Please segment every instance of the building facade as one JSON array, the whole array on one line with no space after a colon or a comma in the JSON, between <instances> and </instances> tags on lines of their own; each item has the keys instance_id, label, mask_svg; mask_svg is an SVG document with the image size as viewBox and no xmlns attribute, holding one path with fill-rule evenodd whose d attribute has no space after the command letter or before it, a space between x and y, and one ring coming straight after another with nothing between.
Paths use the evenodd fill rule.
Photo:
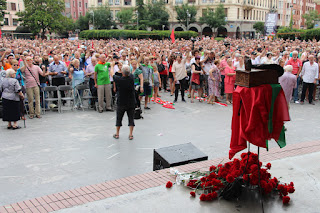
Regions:
<instances>
[{"instance_id":1,"label":"building facade","mask_svg":"<svg viewBox=\"0 0 320 213\"><path fill-rule=\"evenodd\" d=\"M253 37L254 31L253 27L254 23L261 21L261 22L265 22L266 16L271 10L278 12L278 26L290 26L291 15L294 28L304 28L304 19L302 18L302 14L315 9L316 5L312 0L164 0L166 4L166 8L169 15L169 26L166 26L166 29L178 31L192 30L207 35L211 35L212 33L220 35L226 35L234 38L247 37ZM205 14L207 10L214 10L221 2L224 6L228 24L219 30L209 28L206 24L202 24L198 22L189 24L188 26L178 23L176 18L177 14L175 10L175 7L186 3L193 5L197 8L197 13L196 17L197 21ZM116 14L123 9L128 8L136 8L136 0L89 0L89 7L93 8L102 5L109 5L114 20L116 21ZM117 28L121 29L124 27L118 23ZM148 0L143 0L146 4Z\"/></svg>"},{"instance_id":2,"label":"building facade","mask_svg":"<svg viewBox=\"0 0 320 213\"><path fill-rule=\"evenodd\" d=\"M7 3L7 9L5 12L3 23L3 27L1 29L3 32L8 33L14 32L19 24L18 20L19 18L16 14L17 12L25 10L24 9L24 4L23 0L8 0Z\"/></svg>"},{"instance_id":3,"label":"building facade","mask_svg":"<svg viewBox=\"0 0 320 213\"><path fill-rule=\"evenodd\" d=\"M76 20L81 16L85 16L86 12L88 11L89 5L88 0L65 0L65 10L64 15L75 20Z\"/></svg>"}]
</instances>

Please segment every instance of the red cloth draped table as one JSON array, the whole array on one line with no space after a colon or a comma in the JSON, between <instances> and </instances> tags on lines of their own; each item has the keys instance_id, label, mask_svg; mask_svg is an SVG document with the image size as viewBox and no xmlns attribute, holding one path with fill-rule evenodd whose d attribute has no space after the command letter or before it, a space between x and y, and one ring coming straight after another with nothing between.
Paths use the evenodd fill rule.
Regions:
<instances>
[{"instance_id":1,"label":"red cloth draped table","mask_svg":"<svg viewBox=\"0 0 320 213\"><path fill-rule=\"evenodd\" d=\"M247 148L247 141L250 143L259 147L268 148L268 140L273 139L276 141L281 148L285 146L284 123L286 121L290 121L288 107L283 90L279 84L266 84L255 87L247 88L238 86L233 94L233 107L232 132L230 145L229 158L232 159L235 154L243 149Z\"/></svg>"}]
</instances>

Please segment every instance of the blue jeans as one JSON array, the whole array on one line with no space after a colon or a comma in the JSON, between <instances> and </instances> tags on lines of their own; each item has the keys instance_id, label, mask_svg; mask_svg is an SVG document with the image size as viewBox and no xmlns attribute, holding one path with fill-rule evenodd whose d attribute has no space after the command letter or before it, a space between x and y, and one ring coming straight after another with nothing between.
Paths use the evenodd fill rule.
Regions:
<instances>
[{"instance_id":1,"label":"blue jeans","mask_svg":"<svg viewBox=\"0 0 320 213\"><path fill-rule=\"evenodd\" d=\"M40 102L42 109L43 107L43 88L47 87L47 84L45 83L40 83L41 92L40 97L41 101ZM48 102L45 102L45 107L47 110L48 106ZM45 91L44 95L46 99L47 97L47 93Z\"/></svg>"},{"instance_id":2,"label":"blue jeans","mask_svg":"<svg viewBox=\"0 0 320 213\"><path fill-rule=\"evenodd\" d=\"M299 84L301 80L301 79L300 75L297 79L297 84L296 89L295 87L293 91L294 101L298 101L298 96Z\"/></svg>"}]
</instances>

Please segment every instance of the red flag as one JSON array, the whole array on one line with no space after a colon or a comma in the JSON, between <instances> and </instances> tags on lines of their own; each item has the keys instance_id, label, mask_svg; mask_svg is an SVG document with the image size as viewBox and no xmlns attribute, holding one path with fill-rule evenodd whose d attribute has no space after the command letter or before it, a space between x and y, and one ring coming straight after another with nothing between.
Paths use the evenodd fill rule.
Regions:
<instances>
[{"instance_id":1,"label":"red flag","mask_svg":"<svg viewBox=\"0 0 320 213\"><path fill-rule=\"evenodd\" d=\"M78 50L80 48L80 44L78 42Z\"/></svg>"},{"instance_id":2,"label":"red flag","mask_svg":"<svg viewBox=\"0 0 320 213\"><path fill-rule=\"evenodd\" d=\"M170 36L170 37L172 41L173 44L175 41L174 30L173 28Z\"/></svg>"},{"instance_id":3,"label":"red flag","mask_svg":"<svg viewBox=\"0 0 320 213\"><path fill-rule=\"evenodd\" d=\"M94 49L94 45L92 40L92 49Z\"/></svg>"},{"instance_id":4,"label":"red flag","mask_svg":"<svg viewBox=\"0 0 320 213\"><path fill-rule=\"evenodd\" d=\"M0 28L0 38L2 38L2 32Z\"/></svg>"}]
</instances>

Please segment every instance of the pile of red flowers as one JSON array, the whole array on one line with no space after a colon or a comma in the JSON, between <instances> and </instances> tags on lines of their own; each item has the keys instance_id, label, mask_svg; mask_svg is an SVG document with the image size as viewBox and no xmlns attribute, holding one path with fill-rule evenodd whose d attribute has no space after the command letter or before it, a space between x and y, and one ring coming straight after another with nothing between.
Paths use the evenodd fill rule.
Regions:
<instances>
[{"instance_id":1,"label":"pile of red flowers","mask_svg":"<svg viewBox=\"0 0 320 213\"><path fill-rule=\"evenodd\" d=\"M288 203L290 200L289 193L293 193L295 190L293 182L289 184L281 184L276 177L271 178L271 174L267 171L271 169L271 164L267 163L263 168L262 163L258 160L258 155L250 152L246 153L241 153L241 160L237 159L237 158L224 164L220 164L216 167L217 166L211 166L208 172L201 173L199 172L194 173L190 173L190 179L185 184L191 188L195 190L189 193L194 197L196 196L196 190L203 190L204 193L201 194L200 199L202 201L210 201L218 197L225 188L228 185L232 184L235 180L241 180L243 185L252 186L260 186L264 194L269 194L272 192L278 192L278 193L284 204ZM167 184L167 188L169 188L173 185Z\"/></svg>"}]
</instances>

